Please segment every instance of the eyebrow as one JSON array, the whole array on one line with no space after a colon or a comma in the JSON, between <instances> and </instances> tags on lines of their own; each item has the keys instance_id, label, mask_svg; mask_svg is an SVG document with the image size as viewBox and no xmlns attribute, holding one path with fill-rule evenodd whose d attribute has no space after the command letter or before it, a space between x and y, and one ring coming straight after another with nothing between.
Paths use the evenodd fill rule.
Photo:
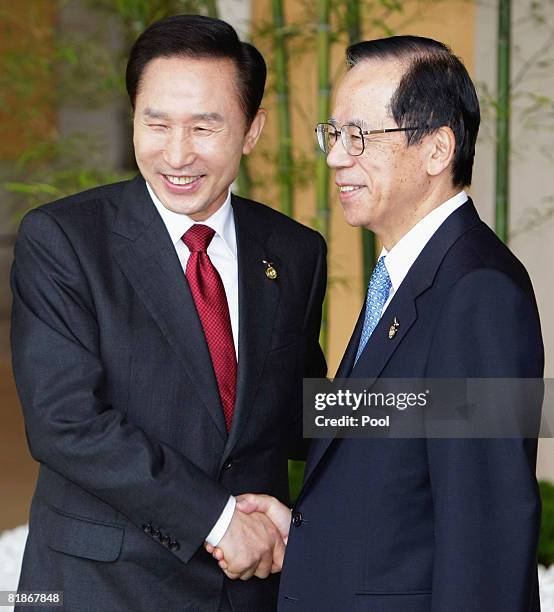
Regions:
<instances>
[{"instance_id":1,"label":"eyebrow","mask_svg":"<svg viewBox=\"0 0 554 612\"><path fill-rule=\"evenodd\" d=\"M212 123L217 122L223 121L223 117L219 113L215 112L211 112L207 113L199 113L192 115L192 121L204 121ZM149 107L146 107L143 112L143 116L153 119L157 119L170 120L170 116L165 112L156 110Z\"/></svg>"},{"instance_id":2,"label":"eyebrow","mask_svg":"<svg viewBox=\"0 0 554 612\"><path fill-rule=\"evenodd\" d=\"M362 119L357 118L353 118L348 122L350 125L354 125L360 128L361 129L368 129L368 125L366 121Z\"/></svg>"},{"instance_id":3,"label":"eyebrow","mask_svg":"<svg viewBox=\"0 0 554 612\"><path fill-rule=\"evenodd\" d=\"M143 116L145 116L154 119L163 119L167 120L169 119L169 115L167 113L146 107L143 112Z\"/></svg>"},{"instance_id":4,"label":"eyebrow","mask_svg":"<svg viewBox=\"0 0 554 612\"><path fill-rule=\"evenodd\" d=\"M210 122L219 122L223 121L223 117L219 113L215 112L205 113L195 114L191 117L195 120L205 121Z\"/></svg>"},{"instance_id":5,"label":"eyebrow","mask_svg":"<svg viewBox=\"0 0 554 612\"><path fill-rule=\"evenodd\" d=\"M345 125L353 125L358 127L361 129L369 129L366 121L362 119L354 118L345 122ZM333 117L329 117L328 122L335 127L339 126L338 125L338 120Z\"/></svg>"}]
</instances>

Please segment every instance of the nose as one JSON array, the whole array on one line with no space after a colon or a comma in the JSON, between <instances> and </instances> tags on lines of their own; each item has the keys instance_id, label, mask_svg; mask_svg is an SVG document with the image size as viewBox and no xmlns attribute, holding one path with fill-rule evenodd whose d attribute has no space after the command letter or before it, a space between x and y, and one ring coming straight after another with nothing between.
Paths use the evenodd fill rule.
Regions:
<instances>
[{"instance_id":1,"label":"nose","mask_svg":"<svg viewBox=\"0 0 554 612\"><path fill-rule=\"evenodd\" d=\"M178 169L191 164L196 158L196 154L193 139L183 130L172 130L167 139L164 149L164 158L167 164L173 168Z\"/></svg>"},{"instance_id":2,"label":"nose","mask_svg":"<svg viewBox=\"0 0 554 612\"><path fill-rule=\"evenodd\" d=\"M333 145L327 155L327 165L331 168L338 168L349 167L353 165L354 161L353 157L347 153L340 138L337 138L336 142Z\"/></svg>"}]
</instances>

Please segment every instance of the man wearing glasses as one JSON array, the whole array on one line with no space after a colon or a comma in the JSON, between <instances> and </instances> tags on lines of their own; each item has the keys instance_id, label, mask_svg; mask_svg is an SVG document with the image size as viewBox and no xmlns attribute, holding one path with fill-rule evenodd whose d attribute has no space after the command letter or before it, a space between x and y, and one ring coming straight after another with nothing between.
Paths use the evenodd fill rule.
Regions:
<instances>
[{"instance_id":1,"label":"man wearing glasses","mask_svg":"<svg viewBox=\"0 0 554 612\"><path fill-rule=\"evenodd\" d=\"M317 139L333 170L347 224L374 230L384 248L368 283L367 297L336 377L340 378L542 378L543 350L538 314L531 284L524 267L479 218L463 188L470 184L480 113L475 89L462 63L443 44L424 38L403 36L355 44L347 50L348 71L339 84L332 119L317 126ZM487 439L320 439L312 441L302 493L294 507L279 595L279 610L331 612L341 610L384 612L533 612L539 610L536 558L540 508L535 472L536 439L511 438ZM285 523L290 512L268 497L248 496L242 503L245 510L263 510Z\"/></svg>"}]
</instances>

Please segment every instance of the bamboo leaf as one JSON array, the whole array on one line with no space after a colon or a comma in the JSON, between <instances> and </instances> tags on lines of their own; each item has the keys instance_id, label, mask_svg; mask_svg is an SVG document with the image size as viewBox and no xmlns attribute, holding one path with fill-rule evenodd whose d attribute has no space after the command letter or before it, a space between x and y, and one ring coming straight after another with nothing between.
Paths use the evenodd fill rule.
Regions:
<instances>
[{"instance_id":1,"label":"bamboo leaf","mask_svg":"<svg viewBox=\"0 0 554 612\"><path fill-rule=\"evenodd\" d=\"M4 182L3 187L7 190L16 193L31 195L43 194L47 196L52 196L56 197L60 194L60 190L52 185L41 183L32 183L10 182Z\"/></svg>"}]
</instances>

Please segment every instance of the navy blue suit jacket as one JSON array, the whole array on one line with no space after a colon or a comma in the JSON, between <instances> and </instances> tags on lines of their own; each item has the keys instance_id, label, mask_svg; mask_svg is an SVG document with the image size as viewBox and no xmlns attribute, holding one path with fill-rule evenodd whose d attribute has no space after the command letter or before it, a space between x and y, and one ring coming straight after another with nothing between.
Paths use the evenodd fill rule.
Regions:
<instances>
[{"instance_id":1,"label":"navy blue suit jacket","mask_svg":"<svg viewBox=\"0 0 554 612\"><path fill-rule=\"evenodd\" d=\"M536 558L540 512L539 494L535 477L536 439L341 439L314 441L309 455L303 489L295 507L279 595L279 609L307 612L365 611L378 612L535 612L539 610ZM479 218L471 200L454 212L429 241L395 294L355 367L354 360L361 330L363 310L336 377L340 378L543 377L543 349L538 314L531 284L524 267ZM399 324L397 335L390 340L388 332L395 316Z\"/></svg>"},{"instance_id":2,"label":"navy blue suit jacket","mask_svg":"<svg viewBox=\"0 0 554 612\"><path fill-rule=\"evenodd\" d=\"M325 363L318 340L326 273L324 240L317 233L262 205L233 196L238 258L239 318L237 397L231 432L227 434L215 377L205 338L186 279L168 233L147 192L143 178L99 188L35 209L23 220L16 245L13 272L13 364L31 452L41 465L30 517L30 530L23 562L20 590L64 590L66 610L114 612L190 611L217 612L223 587L236 610L272 611L276 607L278 575L267 580L229 581L202 545L220 515L230 495L262 490L288 501L287 455L301 436L302 375L324 375ZM276 280L267 278L265 261L272 262L278 273Z\"/></svg>"}]
</instances>

